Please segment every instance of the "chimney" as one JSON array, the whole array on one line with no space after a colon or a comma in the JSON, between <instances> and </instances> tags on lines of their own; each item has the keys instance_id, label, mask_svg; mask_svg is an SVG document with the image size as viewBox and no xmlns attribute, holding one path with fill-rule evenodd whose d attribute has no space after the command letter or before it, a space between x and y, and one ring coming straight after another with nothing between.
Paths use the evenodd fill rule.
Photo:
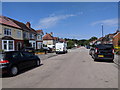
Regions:
<instances>
[{"instance_id":1,"label":"chimney","mask_svg":"<svg viewBox=\"0 0 120 90\"><path fill-rule=\"evenodd\" d=\"M31 28L31 26L30 22L27 22L26 25L28 28Z\"/></svg>"},{"instance_id":2,"label":"chimney","mask_svg":"<svg viewBox=\"0 0 120 90\"><path fill-rule=\"evenodd\" d=\"M53 32L51 32L50 35L53 36Z\"/></svg>"}]
</instances>

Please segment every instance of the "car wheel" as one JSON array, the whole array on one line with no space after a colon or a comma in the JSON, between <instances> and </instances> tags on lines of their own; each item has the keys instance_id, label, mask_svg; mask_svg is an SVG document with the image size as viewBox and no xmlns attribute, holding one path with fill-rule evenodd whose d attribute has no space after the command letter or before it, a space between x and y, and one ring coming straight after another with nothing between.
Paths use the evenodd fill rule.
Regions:
<instances>
[{"instance_id":1,"label":"car wheel","mask_svg":"<svg viewBox=\"0 0 120 90\"><path fill-rule=\"evenodd\" d=\"M10 76L14 76L18 74L18 67L16 66L12 66L10 70Z\"/></svg>"},{"instance_id":2,"label":"car wheel","mask_svg":"<svg viewBox=\"0 0 120 90\"><path fill-rule=\"evenodd\" d=\"M40 60L37 60L36 64L37 62L36 66L40 66Z\"/></svg>"},{"instance_id":3,"label":"car wheel","mask_svg":"<svg viewBox=\"0 0 120 90\"><path fill-rule=\"evenodd\" d=\"M94 61L97 61L97 59L94 59Z\"/></svg>"}]
</instances>

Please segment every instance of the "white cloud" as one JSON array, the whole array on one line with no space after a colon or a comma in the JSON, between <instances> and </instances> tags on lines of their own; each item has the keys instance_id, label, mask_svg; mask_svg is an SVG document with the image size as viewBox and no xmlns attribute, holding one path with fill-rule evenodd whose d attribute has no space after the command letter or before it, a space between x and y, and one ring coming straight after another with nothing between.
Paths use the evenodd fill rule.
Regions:
<instances>
[{"instance_id":1,"label":"white cloud","mask_svg":"<svg viewBox=\"0 0 120 90\"><path fill-rule=\"evenodd\" d=\"M40 20L38 24L37 28L47 28L55 26L59 21L66 19L70 17L76 16L78 15L71 14L61 15L57 15L53 14L48 17L41 19Z\"/></svg>"},{"instance_id":2,"label":"white cloud","mask_svg":"<svg viewBox=\"0 0 120 90\"><path fill-rule=\"evenodd\" d=\"M102 25L111 26L117 26L118 24L118 19L116 18L112 18L114 19L109 19L97 21L92 23L91 25L104 24Z\"/></svg>"}]
</instances>

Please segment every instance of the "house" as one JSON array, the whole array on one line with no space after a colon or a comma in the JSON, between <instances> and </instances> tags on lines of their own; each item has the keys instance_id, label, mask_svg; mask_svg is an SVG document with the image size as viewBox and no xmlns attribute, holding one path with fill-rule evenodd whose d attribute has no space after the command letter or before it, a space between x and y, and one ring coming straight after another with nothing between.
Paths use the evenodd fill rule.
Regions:
<instances>
[{"instance_id":1,"label":"house","mask_svg":"<svg viewBox=\"0 0 120 90\"><path fill-rule=\"evenodd\" d=\"M43 30L36 30L37 34L37 40L36 44L37 42L36 46L37 44L37 49L41 49L43 46L43 41L42 36L44 35Z\"/></svg>"},{"instance_id":2,"label":"house","mask_svg":"<svg viewBox=\"0 0 120 90\"><path fill-rule=\"evenodd\" d=\"M39 36L44 35L40 33L36 33L38 32L32 28L31 29L31 25L30 22L28 22L25 24L16 20L3 16L0 16L0 28L1 26L0 31L0 45L1 43L0 48L1 49L5 51L10 51L19 50L27 46L26 44L26 40L28 44L29 42L29 46L31 46L36 49L37 49L37 43L36 45L37 39L38 41L39 43L40 39L38 40L37 37L37 35L41 35Z\"/></svg>"},{"instance_id":3,"label":"house","mask_svg":"<svg viewBox=\"0 0 120 90\"><path fill-rule=\"evenodd\" d=\"M119 44L120 40L120 31L116 31L118 32L113 36L113 45L116 46L120 46L120 42Z\"/></svg>"},{"instance_id":4,"label":"house","mask_svg":"<svg viewBox=\"0 0 120 90\"><path fill-rule=\"evenodd\" d=\"M0 31L0 45L1 43L0 48L1 49L5 51L11 51L18 50L23 47L23 38L22 34L23 32L21 27L16 24L13 20L9 18L4 16L0 16L0 28L1 26Z\"/></svg>"},{"instance_id":5,"label":"house","mask_svg":"<svg viewBox=\"0 0 120 90\"><path fill-rule=\"evenodd\" d=\"M105 37L101 37L95 41L94 44L101 44L103 42L103 38Z\"/></svg>"},{"instance_id":6,"label":"house","mask_svg":"<svg viewBox=\"0 0 120 90\"><path fill-rule=\"evenodd\" d=\"M66 43L66 41L65 40L61 38L60 40L59 38L59 42L64 43L62 42Z\"/></svg>"},{"instance_id":7,"label":"house","mask_svg":"<svg viewBox=\"0 0 120 90\"><path fill-rule=\"evenodd\" d=\"M92 45L98 40L94 40L89 43L91 45Z\"/></svg>"},{"instance_id":8,"label":"house","mask_svg":"<svg viewBox=\"0 0 120 90\"><path fill-rule=\"evenodd\" d=\"M55 45L55 40L53 36L53 35L52 31L49 35L49 33L45 33L47 34L43 36L43 44L46 45Z\"/></svg>"},{"instance_id":9,"label":"house","mask_svg":"<svg viewBox=\"0 0 120 90\"><path fill-rule=\"evenodd\" d=\"M113 44L113 38L114 34L107 34L109 35L105 35L105 37L103 39L103 43L106 44Z\"/></svg>"},{"instance_id":10,"label":"house","mask_svg":"<svg viewBox=\"0 0 120 90\"><path fill-rule=\"evenodd\" d=\"M102 44L100 43L107 44L114 44L116 46L117 45L118 47L118 43L120 36L119 35L120 31L118 29L115 33L111 34L105 35L105 37L102 37L98 39L95 43L98 44Z\"/></svg>"}]
</instances>

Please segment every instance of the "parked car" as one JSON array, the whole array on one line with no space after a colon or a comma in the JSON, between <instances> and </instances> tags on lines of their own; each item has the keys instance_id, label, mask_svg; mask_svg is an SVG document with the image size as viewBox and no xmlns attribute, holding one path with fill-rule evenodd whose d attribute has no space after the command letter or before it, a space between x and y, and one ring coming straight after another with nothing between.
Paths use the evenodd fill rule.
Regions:
<instances>
[{"instance_id":1,"label":"parked car","mask_svg":"<svg viewBox=\"0 0 120 90\"><path fill-rule=\"evenodd\" d=\"M0 55L0 69L2 69L2 73L0 74L5 74L6 73L10 75L10 76L14 76L18 74L20 70L30 67L35 66L39 66L41 62L39 57L28 52L22 51L8 51L10 52L5 52L1 54Z\"/></svg>"},{"instance_id":2,"label":"parked car","mask_svg":"<svg viewBox=\"0 0 120 90\"><path fill-rule=\"evenodd\" d=\"M87 44L86 49L90 49L90 46L88 45Z\"/></svg>"},{"instance_id":3,"label":"parked car","mask_svg":"<svg viewBox=\"0 0 120 90\"><path fill-rule=\"evenodd\" d=\"M97 45L96 45L90 49L89 53L92 57L94 60L109 60L113 61L114 57L114 49L112 44L99 44Z\"/></svg>"},{"instance_id":4,"label":"parked car","mask_svg":"<svg viewBox=\"0 0 120 90\"><path fill-rule=\"evenodd\" d=\"M25 47L27 48L23 48L22 51L26 51L31 53L34 54L35 54L35 49L31 47Z\"/></svg>"},{"instance_id":5,"label":"parked car","mask_svg":"<svg viewBox=\"0 0 120 90\"><path fill-rule=\"evenodd\" d=\"M43 47L44 50L47 54L47 52L50 53L52 52L52 49L48 47Z\"/></svg>"}]
</instances>

